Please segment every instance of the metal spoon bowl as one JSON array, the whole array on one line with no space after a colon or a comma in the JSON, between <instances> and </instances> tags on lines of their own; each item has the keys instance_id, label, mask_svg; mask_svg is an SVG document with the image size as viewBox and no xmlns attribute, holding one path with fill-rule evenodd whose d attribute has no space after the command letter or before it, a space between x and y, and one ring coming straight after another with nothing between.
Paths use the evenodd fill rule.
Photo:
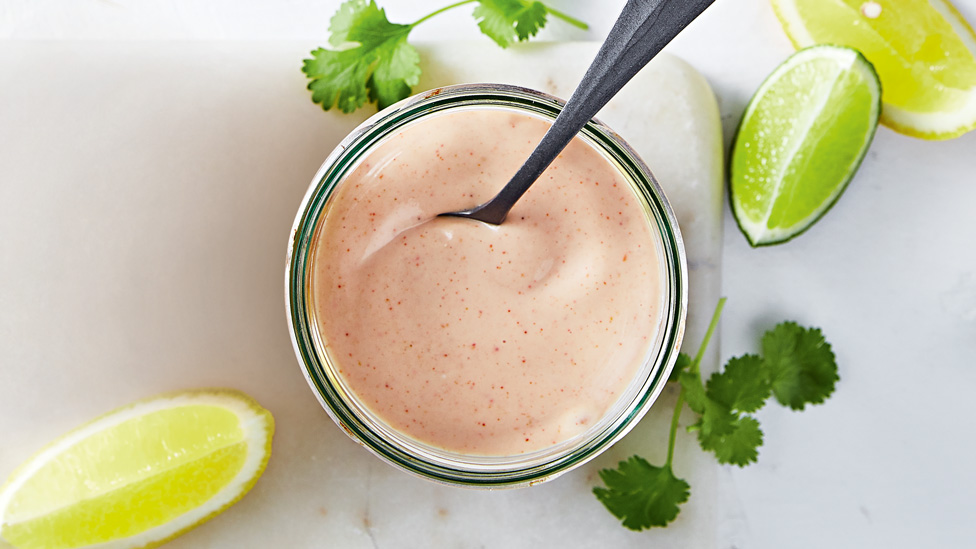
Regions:
<instances>
[{"instance_id":1,"label":"metal spoon bowl","mask_svg":"<svg viewBox=\"0 0 976 549\"><path fill-rule=\"evenodd\" d=\"M616 22L581 82L550 128L522 166L499 193L487 202L471 209L444 213L439 215L469 218L495 225L501 224L514 205L576 135L623 86L628 82L682 30L707 8L715 0L628 0Z\"/></svg>"}]
</instances>

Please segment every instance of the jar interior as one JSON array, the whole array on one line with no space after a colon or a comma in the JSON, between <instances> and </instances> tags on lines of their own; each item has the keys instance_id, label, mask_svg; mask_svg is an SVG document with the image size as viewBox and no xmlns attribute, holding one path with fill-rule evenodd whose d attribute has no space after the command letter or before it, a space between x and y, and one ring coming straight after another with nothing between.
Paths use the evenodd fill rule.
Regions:
<instances>
[{"instance_id":1,"label":"jar interior","mask_svg":"<svg viewBox=\"0 0 976 549\"><path fill-rule=\"evenodd\" d=\"M659 187L637 156L614 134L604 126L592 122L579 134L583 141L623 175L648 219L661 272L660 302L663 310L637 374L604 416L586 430L559 443L539 450L515 455L476 455L448 451L411 437L391 427L356 395L339 371L318 328L313 280L315 251L338 184L374 151L399 131L439 115L460 110L495 109L514 111L551 122L559 112L560 104L552 98L524 90L468 87L419 98L372 118L348 138L324 164L306 198L307 205L297 221L288 281L294 339L307 377L327 411L346 432L373 453L413 473L437 481L475 486L521 485L546 480L589 460L625 434L641 417L666 383L667 375L677 355L683 328L686 300L683 250L676 223Z\"/></svg>"}]
</instances>

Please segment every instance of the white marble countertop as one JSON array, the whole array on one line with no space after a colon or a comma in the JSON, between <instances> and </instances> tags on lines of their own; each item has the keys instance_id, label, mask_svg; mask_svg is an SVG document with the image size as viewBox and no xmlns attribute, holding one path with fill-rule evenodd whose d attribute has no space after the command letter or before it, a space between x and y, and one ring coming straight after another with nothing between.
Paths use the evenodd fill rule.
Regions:
<instances>
[{"instance_id":1,"label":"white marble countertop","mask_svg":"<svg viewBox=\"0 0 976 549\"><path fill-rule=\"evenodd\" d=\"M976 132L949 142L922 142L881 128L859 173L835 208L803 237L782 246L750 250L726 210L723 291L729 299L722 325L721 354L723 358L757 349L760 331L784 318L822 327L839 358L841 381L828 403L797 414L772 405L758 414L767 436L758 463L743 469L723 468L719 471L720 548L841 547L968 547L976 540L973 455L976 402L970 395L976 374ZM202 2L183 0L151 2L6 0L0 7L0 39L303 39L324 41L327 22L337 0L273 2L269 0ZM748 98L768 72L792 52L766 0L721 0L671 46L670 51L689 61L706 76L718 96L727 143ZM621 1L553 0L553 4L594 24L588 33L551 24L543 39L598 39L606 32ZM417 40L477 38L466 16L458 12L417 30ZM391 18L409 21L441 5L437 0L390 1L384 3ZM956 0L956 5L971 23L976 21L976 0ZM4 105L5 114L16 116L13 105Z\"/></svg>"}]
</instances>

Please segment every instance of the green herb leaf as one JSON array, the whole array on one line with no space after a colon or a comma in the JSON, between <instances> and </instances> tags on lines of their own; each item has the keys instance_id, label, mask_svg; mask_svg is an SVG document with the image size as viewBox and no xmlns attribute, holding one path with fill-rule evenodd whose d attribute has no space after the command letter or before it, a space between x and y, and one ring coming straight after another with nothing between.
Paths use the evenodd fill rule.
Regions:
<instances>
[{"instance_id":1,"label":"green herb leaf","mask_svg":"<svg viewBox=\"0 0 976 549\"><path fill-rule=\"evenodd\" d=\"M704 410L698 422L690 427L689 430L697 430L699 433L699 439L705 438L710 440L714 440L718 437L732 432L737 416L728 407L724 405L706 398Z\"/></svg>"},{"instance_id":2,"label":"green herb leaf","mask_svg":"<svg viewBox=\"0 0 976 549\"><path fill-rule=\"evenodd\" d=\"M692 363L692 360L690 356L684 353L679 353L674 366L669 376L668 382L679 382L679 377L683 371L687 370Z\"/></svg>"},{"instance_id":3,"label":"green herb leaf","mask_svg":"<svg viewBox=\"0 0 976 549\"><path fill-rule=\"evenodd\" d=\"M526 40L535 35L546 24L547 12L546 6L540 2L531 0L478 0L479 5L474 10L474 15L482 32L504 48L517 41Z\"/></svg>"},{"instance_id":4,"label":"green herb leaf","mask_svg":"<svg viewBox=\"0 0 976 549\"><path fill-rule=\"evenodd\" d=\"M613 515L622 520L624 526L633 530L640 530L654 526L664 526L675 519L679 511L679 505L687 501L690 491L689 484L675 476L670 466L659 467L653 466L639 456L634 456L619 463L617 469L603 469L598 473L608 488L597 487L593 489L595 495Z\"/></svg>"},{"instance_id":5,"label":"green herb leaf","mask_svg":"<svg viewBox=\"0 0 976 549\"><path fill-rule=\"evenodd\" d=\"M377 102L381 109L409 96L421 74L419 53L406 39L413 28L433 17L468 4L477 3L474 15L482 32L504 48L515 41L530 39L546 24L548 13L578 28L587 29L585 23L534 0L461 0L438 9L408 25L391 23L373 0L346 0L330 20L330 48L320 48L311 52L311 58L304 61L302 70L308 78L313 101L320 104L326 110L336 107L348 113L364 105L368 100Z\"/></svg>"},{"instance_id":6,"label":"green herb leaf","mask_svg":"<svg viewBox=\"0 0 976 549\"><path fill-rule=\"evenodd\" d=\"M686 371L679 374L679 381L683 389L685 401L694 412L701 414L705 413L706 406L709 400L702 384L700 374L692 371Z\"/></svg>"},{"instance_id":7,"label":"green herb leaf","mask_svg":"<svg viewBox=\"0 0 976 549\"><path fill-rule=\"evenodd\" d=\"M326 110L336 106L344 112L351 112L360 107L369 99L376 101L383 108L409 95L412 86L418 84L420 73L418 52L405 40L413 26L389 23L384 10L378 8L374 0L349 0L342 4L330 23L330 44L333 49L320 48L312 52L312 58L304 60L303 71L310 80L308 87L313 93L312 99Z\"/></svg>"},{"instance_id":8,"label":"green herb leaf","mask_svg":"<svg viewBox=\"0 0 976 549\"><path fill-rule=\"evenodd\" d=\"M697 432L699 443L704 450L713 452L720 463L743 466L757 460L759 447L762 443L762 433L756 420L748 416L742 416L733 410L751 410L760 408L769 394L769 384L765 377L765 372L758 357L745 356L727 363L724 373L711 374L707 389L703 387L699 373L683 372L680 377L686 401L691 409L700 415L699 421L688 428Z\"/></svg>"},{"instance_id":9,"label":"green herb leaf","mask_svg":"<svg viewBox=\"0 0 976 549\"><path fill-rule=\"evenodd\" d=\"M780 403L796 410L803 410L806 404L820 404L832 393L839 378L834 354L820 330L815 328L804 328L793 322L783 322L765 334L762 341L764 361L772 382L772 392Z\"/></svg>"},{"instance_id":10,"label":"green herb leaf","mask_svg":"<svg viewBox=\"0 0 976 549\"><path fill-rule=\"evenodd\" d=\"M770 395L770 383L763 365L763 359L757 355L746 355L730 360L721 373L715 373L711 375L707 383L707 395L710 399L722 404L733 410L749 413L760 409Z\"/></svg>"},{"instance_id":11,"label":"green herb leaf","mask_svg":"<svg viewBox=\"0 0 976 549\"><path fill-rule=\"evenodd\" d=\"M714 423L711 429L701 428L698 433L699 442L703 449L711 451L715 454L720 463L737 465L741 467L756 461L758 456L758 448L763 442L763 435L757 420L749 416L736 417L730 413L710 420ZM707 414L701 418L703 423L708 423ZM713 428L720 422L721 430Z\"/></svg>"},{"instance_id":12,"label":"green herb leaf","mask_svg":"<svg viewBox=\"0 0 976 549\"><path fill-rule=\"evenodd\" d=\"M796 409L802 409L805 404L820 403L832 393L838 377L834 355L819 329L805 329L792 322L784 322L766 333L763 339L764 357L746 355L731 359L721 372L710 375L707 385L703 384L699 366L711 335L717 324L725 302L723 297L717 305L707 332L695 359L680 353L668 380L680 382L681 389L672 415L666 464L662 467L652 466L637 455L620 463L617 470L602 470L599 474L608 488L593 488L600 501L629 528L637 530L655 526L663 526L674 519L679 511L678 505L687 500L690 486L674 476L671 467L674 457L675 437L683 404L699 415L698 421L686 430L696 431L701 448L714 453L720 463L744 466L757 460L759 447L763 444L764 436L757 420L746 414L759 410L772 393L779 401Z\"/></svg>"}]
</instances>

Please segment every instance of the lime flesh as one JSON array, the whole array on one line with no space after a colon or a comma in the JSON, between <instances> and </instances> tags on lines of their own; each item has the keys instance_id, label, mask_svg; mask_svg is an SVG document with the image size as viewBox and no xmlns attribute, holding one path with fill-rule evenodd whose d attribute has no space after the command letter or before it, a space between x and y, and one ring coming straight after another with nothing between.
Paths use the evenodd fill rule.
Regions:
<instances>
[{"instance_id":1,"label":"lime flesh","mask_svg":"<svg viewBox=\"0 0 976 549\"><path fill-rule=\"evenodd\" d=\"M21 549L52 549L94 546L127 548L154 546L208 519L244 495L266 466L274 425L269 413L241 393L229 391L205 391L163 396L116 410L60 438L23 465L12 476L0 494L0 538Z\"/></svg>"},{"instance_id":2,"label":"lime flesh","mask_svg":"<svg viewBox=\"0 0 976 549\"><path fill-rule=\"evenodd\" d=\"M732 147L730 170L730 193L733 212L740 228L753 246L773 244L789 240L807 229L828 210L844 190L857 169L874 135L880 112L881 87L876 73L863 56L853 49L833 46L816 46L796 53L776 69L759 88L745 111Z\"/></svg>"}]
</instances>

